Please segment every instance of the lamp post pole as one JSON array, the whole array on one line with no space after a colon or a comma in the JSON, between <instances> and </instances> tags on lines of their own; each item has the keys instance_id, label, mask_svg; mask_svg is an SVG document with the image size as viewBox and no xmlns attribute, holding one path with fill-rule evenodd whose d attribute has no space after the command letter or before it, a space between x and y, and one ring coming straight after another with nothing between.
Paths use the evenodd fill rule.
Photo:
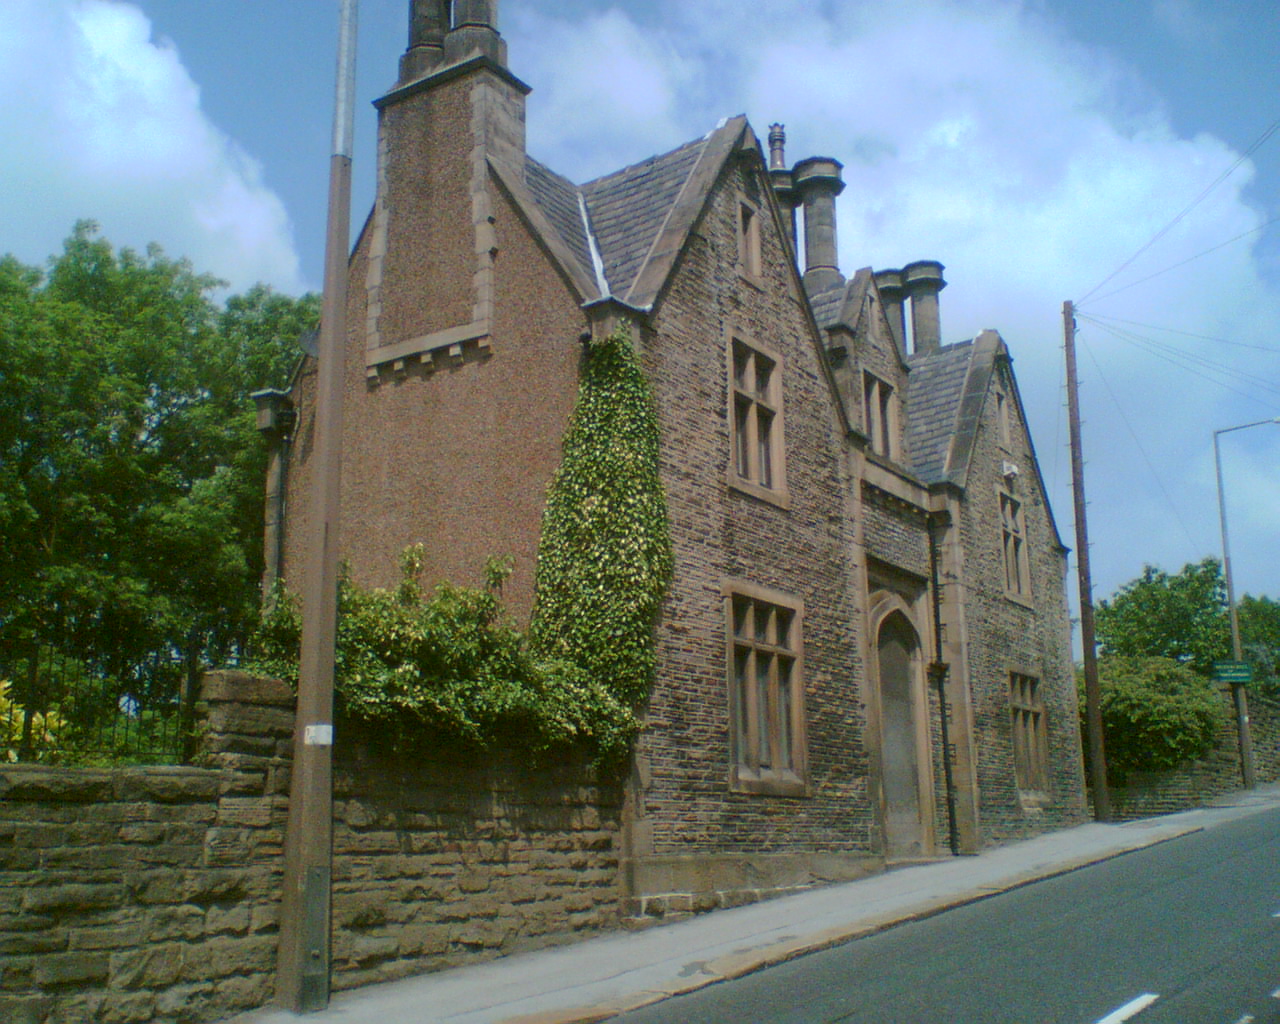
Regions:
<instances>
[{"instance_id":1,"label":"lamp post pole","mask_svg":"<svg viewBox=\"0 0 1280 1024\"><path fill-rule=\"evenodd\" d=\"M1217 430L1213 432L1213 439L1223 556L1223 568L1227 595L1233 657L1237 662L1243 660L1243 655L1234 590L1230 555L1225 496L1219 438L1221 434L1273 423L1280 424L1280 417ZM1234 682L1231 685L1237 721L1238 739L1243 785L1249 789L1255 788L1256 783L1246 690L1242 683Z\"/></svg>"},{"instance_id":2,"label":"lamp post pole","mask_svg":"<svg viewBox=\"0 0 1280 1024\"><path fill-rule=\"evenodd\" d=\"M319 1011L328 1006L330 991L333 693L337 606L342 410L345 362L354 80L357 0L339 0L340 23L325 257L324 284L314 417L315 425L313 507L303 585L303 612L297 707L285 851L276 994L277 1003L297 1013Z\"/></svg>"}]
</instances>

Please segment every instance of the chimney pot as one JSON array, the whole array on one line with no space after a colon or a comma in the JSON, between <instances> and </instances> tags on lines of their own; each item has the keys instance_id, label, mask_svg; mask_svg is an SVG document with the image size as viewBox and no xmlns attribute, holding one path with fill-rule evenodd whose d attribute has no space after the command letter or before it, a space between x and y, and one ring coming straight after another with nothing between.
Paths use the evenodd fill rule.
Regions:
<instances>
[{"instance_id":1,"label":"chimney pot","mask_svg":"<svg viewBox=\"0 0 1280 1024\"><path fill-rule=\"evenodd\" d=\"M786 140L785 125L778 123L770 124L768 139L770 150L770 170L786 170L785 153L785 146Z\"/></svg>"},{"instance_id":2,"label":"chimney pot","mask_svg":"<svg viewBox=\"0 0 1280 1024\"><path fill-rule=\"evenodd\" d=\"M923 260L907 264L902 271L902 281L911 299L913 352L931 351L940 348L940 319L938 294L946 285L943 275L944 266L939 261Z\"/></svg>"},{"instance_id":3,"label":"chimney pot","mask_svg":"<svg viewBox=\"0 0 1280 1024\"><path fill-rule=\"evenodd\" d=\"M841 176L842 164L833 158L811 157L796 164L792 171L792 183L804 205L805 245L805 261L804 284L809 292L816 293L844 284L844 278L838 271L835 200L845 186Z\"/></svg>"},{"instance_id":4,"label":"chimney pot","mask_svg":"<svg viewBox=\"0 0 1280 1024\"><path fill-rule=\"evenodd\" d=\"M444 40L449 28L449 18L447 0L410 0L409 37L408 47L400 62L400 82L405 83L423 76L440 63L443 57Z\"/></svg>"},{"instance_id":5,"label":"chimney pot","mask_svg":"<svg viewBox=\"0 0 1280 1024\"><path fill-rule=\"evenodd\" d=\"M903 283L902 271L897 269L885 269L874 273L873 277L876 284L893 337L900 353L906 355L905 324L905 301L907 297L907 291Z\"/></svg>"},{"instance_id":6,"label":"chimney pot","mask_svg":"<svg viewBox=\"0 0 1280 1024\"><path fill-rule=\"evenodd\" d=\"M498 0L454 0L453 11L453 25L445 39L445 57L451 63L461 61L478 54L490 58L502 66L506 67L506 45L498 33Z\"/></svg>"}]
</instances>

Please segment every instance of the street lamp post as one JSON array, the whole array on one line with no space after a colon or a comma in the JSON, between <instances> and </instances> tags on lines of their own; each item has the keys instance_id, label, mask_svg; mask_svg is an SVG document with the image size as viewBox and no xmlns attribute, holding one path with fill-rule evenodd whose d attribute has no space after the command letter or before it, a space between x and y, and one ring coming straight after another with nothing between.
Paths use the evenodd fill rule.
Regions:
<instances>
[{"instance_id":1,"label":"street lamp post","mask_svg":"<svg viewBox=\"0 0 1280 1024\"><path fill-rule=\"evenodd\" d=\"M1243 661L1243 655L1234 590L1230 556L1225 497L1219 439L1221 434L1268 424L1280 424L1280 417L1277 417L1213 431L1213 438L1223 555L1223 569L1227 593L1228 609L1234 661ZM1249 721L1247 697L1243 683L1231 682L1235 707L1243 785L1251 790L1256 784Z\"/></svg>"}]
</instances>

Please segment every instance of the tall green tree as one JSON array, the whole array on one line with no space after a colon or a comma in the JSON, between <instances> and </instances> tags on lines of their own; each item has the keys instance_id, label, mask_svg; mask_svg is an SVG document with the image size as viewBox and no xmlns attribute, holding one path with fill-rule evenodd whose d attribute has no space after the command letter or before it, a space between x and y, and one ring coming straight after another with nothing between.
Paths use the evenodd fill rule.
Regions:
<instances>
[{"instance_id":1,"label":"tall green tree","mask_svg":"<svg viewBox=\"0 0 1280 1024\"><path fill-rule=\"evenodd\" d=\"M211 296L221 283L150 246L145 253L113 248L90 222L81 222L44 273L8 257L0 259L0 574L0 656L34 643L54 647L122 685L143 677L146 663L180 653L193 664L224 659L235 652L254 625L261 561L262 488L265 456L254 427L251 391L285 383L296 356L295 337L316 320L315 298L293 300L259 287L220 306Z\"/></svg>"},{"instance_id":2,"label":"tall green tree","mask_svg":"<svg viewBox=\"0 0 1280 1024\"><path fill-rule=\"evenodd\" d=\"M1199 563L1188 564L1178 573L1172 575L1147 564L1139 577L1122 586L1112 598L1099 602L1096 608L1096 629L1102 655L1169 658L1207 676L1214 661L1230 656L1230 636L1226 610L1226 597L1220 562L1208 557Z\"/></svg>"}]
</instances>

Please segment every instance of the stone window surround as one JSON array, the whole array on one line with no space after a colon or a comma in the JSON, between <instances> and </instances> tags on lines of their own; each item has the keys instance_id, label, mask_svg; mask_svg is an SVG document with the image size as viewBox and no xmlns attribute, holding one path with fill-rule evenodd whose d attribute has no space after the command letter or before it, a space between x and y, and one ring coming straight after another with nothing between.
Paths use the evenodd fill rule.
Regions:
<instances>
[{"instance_id":1,"label":"stone window surround","mask_svg":"<svg viewBox=\"0 0 1280 1024\"><path fill-rule=\"evenodd\" d=\"M900 422L896 389L886 381L869 371L863 372L864 425L871 449L875 454L896 461L899 455Z\"/></svg>"},{"instance_id":2,"label":"stone window surround","mask_svg":"<svg viewBox=\"0 0 1280 1024\"><path fill-rule=\"evenodd\" d=\"M739 196L737 202L736 230L738 245L738 256L737 267L739 275L750 283L758 287L763 287L763 271L760 228L762 213L759 207L744 196Z\"/></svg>"},{"instance_id":3,"label":"stone window surround","mask_svg":"<svg viewBox=\"0 0 1280 1024\"><path fill-rule=\"evenodd\" d=\"M730 729L729 789L737 793L798 797L809 796L804 699L803 646L803 601L795 596L738 579L731 579L722 584L726 640L726 682ZM767 707L762 716L759 706L759 686L742 684L759 678L759 658L767 658ZM761 766L761 754L785 751L787 764ZM759 632L756 616L763 612L768 615L768 624ZM766 722L767 736L760 736L760 722ZM780 685L780 670L786 673L785 688ZM777 636L780 624L785 635Z\"/></svg>"},{"instance_id":4,"label":"stone window surround","mask_svg":"<svg viewBox=\"0 0 1280 1024\"><path fill-rule=\"evenodd\" d=\"M1037 676L1014 669L1008 673L1009 701L1012 729L1011 739L1016 782L1023 802L1039 803L1047 799L1049 791L1049 761L1047 715L1040 691L1040 680Z\"/></svg>"},{"instance_id":5,"label":"stone window surround","mask_svg":"<svg viewBox=\"0 0 1280 1024\"><path fill-rule=\"evenodd\" d=\"M725 333L725 341L730 449L728 464L728 483L731 488L784 508L790 507L786 482L784 392L782 381L784 366L781 354L751 337L749 333L730 327ZM761 422L768 423L768 442L764 450L758 442ZM763 363L769 373L764 393L758 389L759 375ZM754 379L750 382L743 380L739 370L743 366ZM763 449L767 465L760 457Z\"/></svg>"},{"instance_id":6,"label":"stone window surround","mask_svg":"<svg viewBox=\"0 0 1280 1024\"><path fill-rule=\"evenodd\" d=\"M1010 413L1009 406L1010 402L1009 395L1003 387L997 387L994 392L996 413L997 437L997 443L1003 451L1010 452L1012 447L1012 437Z\"/></svg>"}]
</instances>

